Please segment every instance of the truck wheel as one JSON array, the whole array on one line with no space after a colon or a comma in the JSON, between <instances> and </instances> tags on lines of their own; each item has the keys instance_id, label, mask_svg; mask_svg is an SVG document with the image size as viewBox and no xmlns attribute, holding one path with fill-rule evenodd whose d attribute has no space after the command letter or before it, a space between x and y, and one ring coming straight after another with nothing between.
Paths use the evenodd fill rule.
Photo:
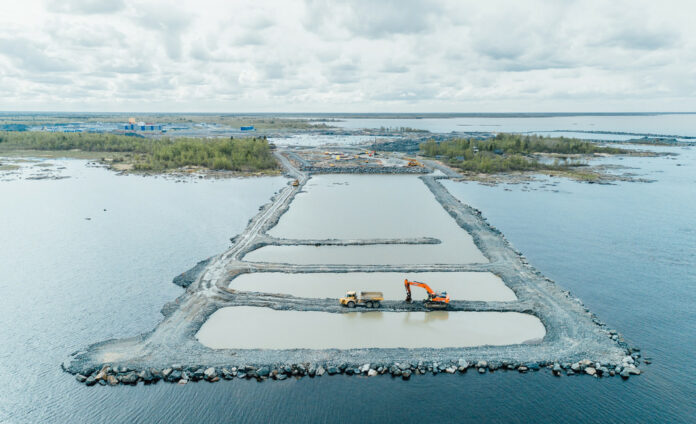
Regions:
<instances>
[{"instance_id":1,"label":"truck wheel","mask_svg":"<svg viewBox=\"0 0 696 424\"><path fill-rule=\"evenodd\" d=\"M351 301L350 300L347 304L348 308L354 308L355 306L355 302Z\"/></svg>"},{"instance_id":2,"label":"truck wheel","mask_svg":"<svg viewBox=\"0 0 696 424\"><path fill-rule=\"evenodd\" d=\"M373 303L372 301L368 301L367 303L366 301L366 307L371 309L372 307L373 309Z\"/></svg>"},{"instance_id":3,"label":"truck wheel","mask_svg":"<svg viewBox=\"0 0 696 424\"><path fill-rule=\"evenodd\" d=\"M378 300L377 302L374 303L374 308L380 308L381 304Z\"/></svg>"}]
</instances>

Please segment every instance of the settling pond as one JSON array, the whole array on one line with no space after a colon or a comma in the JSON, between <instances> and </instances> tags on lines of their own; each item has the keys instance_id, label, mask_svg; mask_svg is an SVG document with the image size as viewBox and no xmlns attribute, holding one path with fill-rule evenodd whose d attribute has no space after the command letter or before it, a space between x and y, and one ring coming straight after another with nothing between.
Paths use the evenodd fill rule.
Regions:
<instances>
[{"instance_id":1,"label":"settling pond","mask_svg":"<svg viewBox=\"0 0 696 424\"><path fill-rule=\"evenodd\" d=\"M488 263L469 234L460 228L454 220L442 207L425 185L416 176L374 175L315 175L308 181L303 192L299 193L293 201L290 208L280 219L277 225L269 231L269 235L280 238L309 239L360 239L432 237L441 240L441 244L419 245L318 246L266 246L251 252L245 256L245 260L255 262L273 262L303 264L435 264Z\"/></svg>"},{"instance_id":2,"label":"settling pond","mask_svg":"<svg viewBox=\"0 0 696 424\"><path fill-rule=\"evenodd\" d=\"M267 308L239 306L222 308L213 313L200 329L196 336L203 345L216 349L230 348L239 349L328 349L381 348L437 348L516 344L541 341L545 334L545 328L538 318L531 315L513 312L452 312L442 311L420 312L361 312L335 313L308 311L280 311Z\"/></svg>"}]
</instances>

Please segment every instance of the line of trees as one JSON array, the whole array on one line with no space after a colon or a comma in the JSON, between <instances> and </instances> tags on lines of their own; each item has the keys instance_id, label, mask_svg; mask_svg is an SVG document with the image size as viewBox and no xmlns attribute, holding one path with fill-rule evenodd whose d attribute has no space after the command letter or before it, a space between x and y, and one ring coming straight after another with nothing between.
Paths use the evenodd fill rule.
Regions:
<instances>
[{"instance_id":1,"label":"line of trees","mask_svg":"<svg viewBox=\"0 0 696 424\"><path fill-rule=\"evenodd\" d=\"M278 166L266 140L258 138L243 138L234 140L220 139L201 142L200 140L189 139L162 146L155 146L151 153L135 164L135 169L142 170L153 170L158 171L189 166L202 166L210 169L219 170L247 171L266 170L274 169Z\"/></svg>"},{"instance_id":2,"label":"line of trees","mask_svg":"<svg viewBox=\"0 0 696 424\"><path fill-rule=\"evenodd\" d=\"M626 153L623 149L599 146L593 143L581 140L561 137L554 138L531 135L507 134L499 134L492 138L488 139L460 138L437 142L429 140L419 146L425 156L442 158L451 165L466 171L481 173L493 173L509 171L517 171L566 168L578 163L550 164L540 162L531 155L539 153L578 154L607 153L612 154Z\"/></svg>"},{"instance_id":3,"label":"line of trees","mask_svg":"<svg viewBox=\"0 0 696 424\"><path fill-rule=\"evenodd\" d=\"M48 150L58 151L65 150L77 150L93 152L110 152L133 153L134 169L160 171L187 166L200 166L216 170L253 171L275 169L278 165L266 139L260 138L220 139L180 138L173 139L167 138L154 139L113 134L93 133L10 132L0 132L0 148L7 149Z\"/></svg>"}]
</instances>

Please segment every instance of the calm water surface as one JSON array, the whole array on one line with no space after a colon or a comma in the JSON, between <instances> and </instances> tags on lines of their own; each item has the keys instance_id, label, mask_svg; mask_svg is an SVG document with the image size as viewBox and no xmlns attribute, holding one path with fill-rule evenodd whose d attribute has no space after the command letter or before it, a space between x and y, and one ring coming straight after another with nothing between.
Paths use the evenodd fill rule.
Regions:
<instances>
[{"instance_id":1,"label":"calm water surface","mask_svg":"<svg viewBox=\"0 0 696 424\"><path fill-rule=\"evenodd\" d=\"M251 349L342 349L365 348L438 348L529 343L541 341L546 333L544 326L535 315L513 312L477 312L443 311L394 313L377 311L337 313L314 311L292 311L276 310L264 307L239 306L221 308L214 312L196 334L197 339L206 346L216 349L230 348Z\"/></svg>"},{"instance_id":2,"label":"calm water surface","mask_svg":"<svg viewBox=\"0 0 696 424\"><path fill-rule=\"evenodd\" d=\"M555 186L543 182L527 185L490 187L464 183L446 183L457 196L479 208L537 268L582 299L589 308L643 350L655 363L643 367L645 375L630 379L556 378L545 372L523 375L508 373L424 376L405 382L389 378L338 377L259 383L248 381L128 387L84 387L58 367L70 352L106 338L128 336L150 330L161 317L158 309L181 292L169 280L202 258L228 247L228 238L242 230L248 219L285 181L281 179L257 179L179 184L159 179L114 176L105 171L85 168L82 162L70 162L70 172L77 178L55 181L0 182L0 319L2 323L0 351L0 422L363 422L367 421L474 422L694 422L696 391L696 307L696 150L675 148L679 158L643 158L616 160L657 181L650 184L624 183L605 187L564 181ZM349 405L360 405L361 415L340 414Z\"/></svg>"},{"instance_id":3,"label":"calm water surface","mask_svg":"<svg viewBox=\"0 0 696 424\"><path fill-rule=\"evenodd\" d=\"M671 114L673 115L611 116L562 116L538 117L476 117L404 119L375 119L369 118L363 119L349 118L330 123L330 125L351 129L384 127L391 128L406 127L425 130L437 133L460 132L528 132L543 133L549 131L565 131L576 137L597 139L602 136L580 133L573 133L573 131L592 131L642 133L687 136L696 136L696 114ZM624 139L620 136L610 138L616 140Z\"/></svg>"},{"instance_id":4,"label":"calm water surface","mask_svg":"<svg viewBox=\"0 0 696 424\"><path fill-rule=\"evenodd\" d=\"M266 246L251 252L244 258L250 261L308 264L403 264L426 263L479 263L488 262L475 244L471 236L457 225L455 220L445 211L424 183L417 176L389 175L318 175L312 177L292 202L291 207L269 234L278 237L306 239L322 239L333 238L356 239L414 237L432 237L441 240L441 244L419 245L316 246Z\"/></svg>"}]
</instances>

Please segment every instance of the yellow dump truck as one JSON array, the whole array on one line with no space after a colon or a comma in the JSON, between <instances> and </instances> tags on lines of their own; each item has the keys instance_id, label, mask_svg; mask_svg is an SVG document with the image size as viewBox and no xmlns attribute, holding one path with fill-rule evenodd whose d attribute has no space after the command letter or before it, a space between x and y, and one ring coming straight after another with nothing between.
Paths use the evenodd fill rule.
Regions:
<instances>
[{"instance_id":1,"label":"yellow dump truck","mask_svg":"<svg viewBox=\"0 0 696 424\"><path fill-rule=\"evenodd\" d=\"M364 306L368 308L379 308L381 305L380 301L384 300L383 293L379 292L361 291L358 296L355 291L348 291L345 297L340 298L340 304L349 308L354 308L357 306Z\"/></svg>"}]
</instances>

